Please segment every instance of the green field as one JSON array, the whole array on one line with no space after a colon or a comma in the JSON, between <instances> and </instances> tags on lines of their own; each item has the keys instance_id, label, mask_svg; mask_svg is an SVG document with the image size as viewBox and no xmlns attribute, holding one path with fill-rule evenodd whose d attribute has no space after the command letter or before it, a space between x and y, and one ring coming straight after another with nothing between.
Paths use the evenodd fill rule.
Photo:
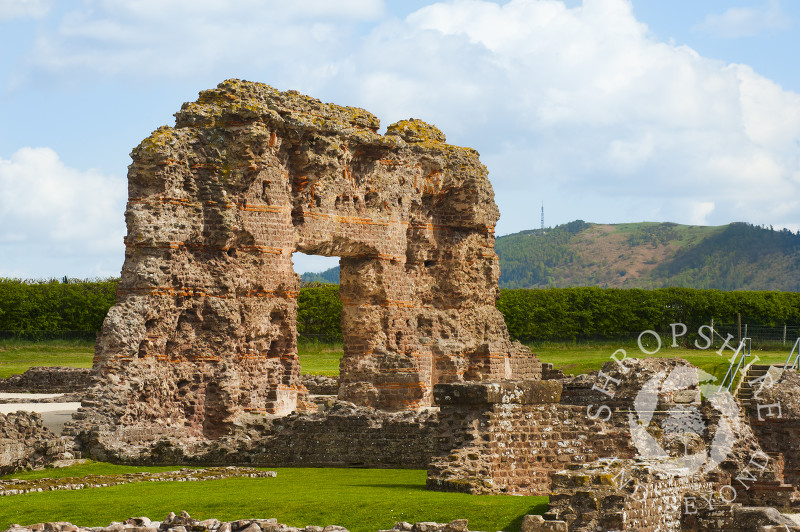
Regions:
<instances>
[{"instance_id":1,"label":"green field","mask_svg":"<svg viewBox=\"0 0 800 532\"><path fill-rule=\"evenodd\" d=\"M0 378L6 378L13 374L22 373L31 366L58 366L81 367L86 368L91 367L94 348L92 342L84 341L56 340L37 342L14 340L0 340Z\"/></svg>"},{"instance_id":2,"label":"green field","mask_svg":"<svg viewBox=\"0 0 800 532\"><path fill-rule=\"evenodd\" d=\"M546 510L547 497L483 496L428 491L425 487L426 471L420 470L328 469L277 468L278 477L262 479L238 478L198 482L147 482L84 490L35 493L5 497L0 508L0 529L6 529L12 523L29 524L48 521L62 520L87 526L102 526L134 516L146 516L160 521L170 512L185 510L194 518L229 520L245 518L276 518L279 522L294 526L338 524L353 532L389 529L398 521L430 521L447 522L459 518L468 518L471 530L519 530L522 516L532 513L540 514ZM142 471L160 471L170 468L142 468L94 463L64 469L13 474L13 478L41 478L45 476L81 476L89 474L114 474Z\"/></svg>"},{"instance_id":3,"label":"green field","mask_svg":"<svg viewBox=\"0 0 800 532\"><path fill-rule=\"evenodd\" d=\"M52 340L37 342L14 340L0 340L0 378L6 378L13 374L22 373L30 367L39 366L63 366L88 368L92 366L92 359L94 352L94 343L85 341ZM342 344L300 340L298 344L298 351L304 373L333 376L338 375L340 360L343 354Z\"/></svg>"},{"instance_id":4,"label":"green field","mask_svg":"<svg viewBox=\"0 0 800 532\"><path fill-rule=\"evenodd\" d=\"M305 340L300 339L298 342L298 353L303 373L318 375L337 376L339 372L339 362L343 355L343 343L329 343Z\"/></svg>"},{"instance_id":5,"label":"green field","mask_svg":"<svg viewBox=\"0 0 800 532\"><path fill-rule=\"evenodd\" d=\"M729 358L734 352L727 349L722 356L712 349L705 350L695 349L663 347L654 355L647 355L641 352L635 342L605 343L558 343L548 342L540 344L529 344L530 349L544 362L552 363L556 367L571 375L590 372L602 367L618 349L624 349L628 358L643 358L650 356L665 358L683 358L699 368L722 380L729 366ZM785 351L781 350L762 351L756 350L751 351L758 364L783 364L789 354L790 346ZM616 358L623 359L621 353ZM650 350L654 350L655 346L649 348L644 346Z\"/></svg>"},{"instance_id":6,"label":"green field","mask_svg":"<svg viewBox=\"0 0 800 532\"><path fill-rule=\"evenodd\" d=\"M94 346L90 342L69 341L23 342L19 341L0 341L0 379L12 374L24 372L30 366L54 366L91 367ZM648 356L641 352L635 342L545 342L529 344L530 349L539 356L542 361L551 363L568 374L584 373L600 369L619 348L625 349L628 357L641 358ZM339 363L343 353L342 343L326 343L311 341L300 341L297 346L303 373L334 376L338 375ZM683 358L707 372L722 379L728 367L728 358L733 352L727 351L725 356L719 356L714 349L705 350L665 347L653 356ZM788 345L785 350L753 351L760 359L758 363L783 364L791 349Z\"/></svg>"}]
</instances>

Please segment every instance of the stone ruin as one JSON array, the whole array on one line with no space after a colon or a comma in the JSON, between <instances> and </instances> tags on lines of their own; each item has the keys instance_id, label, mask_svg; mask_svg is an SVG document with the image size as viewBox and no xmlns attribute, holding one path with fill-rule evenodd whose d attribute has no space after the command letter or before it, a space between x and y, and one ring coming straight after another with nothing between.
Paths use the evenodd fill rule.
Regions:
<instances>
[{"instance_id":1,"label":"stone ruin","mask_svg":"<svg viewBox=\"0 0 800 532\"><path fill-rule=\"evenodd\" d=\"M177 113L176 127L158 129L133 151L129 175L126 254L118 296L98 338L93 371L84 378L96 383L60 438L46 433L37 417L0 417L0 436L19 444L7 468L27 467L63 455L72 436L75 453L118 463L159 464L426 468L430 490L551 496L546 514L523 519L522 532L611 530L800 531L781 511L800 512L800 377L793 371L757 378L759 403L748 408L705 398L700 379L685 386L674 375L699 377L698 371L684 360L615 358L598 372L571 378L538 360L528 349L511 340L495 304L499 271L492 233L498 214L486 171L474 150L448 145L439 129L417 120L401 121L378 135L378 120L366 111L323 103L295 92L282 93L264 85L229 79ZM340 256L344 351L339 380L301 378L296 339L298 276L292 271L292 252ZM674 459L705 455L710 467L676 475ZM77 379L39 371L5 384L12 387L47 376L48 386ZM467 530L465 521L446 524L403 525L395 530ZM652 429L651 442L673 458L653 457L639 443ZM659 389L658 401L639 404L642 389ZM695 431L677 425L696 421L703 426Z\"/></svg>"},{"instance_id":2,"label":"stone ruin","mask_svg":"<svg viewBox=\"0 0 800 532\"><path fill-rule=\"evenodd\" d=\"M432 405L434 384L502 379L540 379L541 365L525 346L510 340L502 315L496 309L499 269L493 229L499 216L486 170L475 150L446 144L441 130L416 119L400 121L379 135L379 119L362 109L326 104L293 91L281 92L262 84L230 79L181 107L174 127L161 127L133 150L129 174L126 253L115 306L109 312L97 342L94 366L113 398L88 404L121 426L152 423L177 427L212 439L221 436L243 413L287 414L302 406L306 397L297 356L296 319L299 278L292 269L292 252L340 257L344 356L340 365L339 399L391 411Z\"/></svg>"}]
</instances>

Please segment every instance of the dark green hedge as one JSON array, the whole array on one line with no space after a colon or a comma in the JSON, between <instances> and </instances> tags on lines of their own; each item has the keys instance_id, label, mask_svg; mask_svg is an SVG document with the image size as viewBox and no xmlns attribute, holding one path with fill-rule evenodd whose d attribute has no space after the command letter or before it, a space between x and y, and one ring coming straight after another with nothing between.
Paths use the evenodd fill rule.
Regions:
<instances>
[{"instance_id":1,"label":"dark green hedge","mask_svg":"<svg viewBox=\"0 0 800 532\"><path fill-rule=\"evenodd\" d=\"M610 339L626 337L648 329L667 333L671 322L685 323L691 333L714 318L716 323L735 323L740 313L743 321L768 327L800 327L800 292L732 292L676 288L650 290L636 289L603 289L594 287L502 290L497 306L504 316L512 337L523 340ZM115 301L116 279L27 281L0 278L0 329L25 332L98 331L108 309ZM338 295L339 285L313 283L301 289L298 301L298 331L301 335L326 340L341 340L340 319L342 305Z\"/></svg>"},{"instance_id":2,"label":"dark green hedge","mask_svg":"<svg viewBox=\"0 0 800 532\"><path fill-rule=\"evenodd\" d=\"M735 323L740 313L743 321L769 327L800 326L800 293L794 292L743 291L733 292L679 288L668 288L651 290L635 289L602 289L594 287L575 288L565 288L502 290L497 306L503 314L512 337L523 340L608 339L625 337L646 330L668 333L670 323L684 323L690 332L696 332L701 325L708 324L713 317L716 323Z\"/></svg>"},{"instance_id":3,"label":"dark green hedge","mask_svg":"<svg viewBox=\"0 0 800 532\"><path fill-rule=\"evenodd\" d=\"M60 280L27 280L0 278L0 330L26 333L37 332L80 331L99 331L109 307L115 303L117 279L96 279L88 280L66 279Z\"/></svg>"}]
</instances>

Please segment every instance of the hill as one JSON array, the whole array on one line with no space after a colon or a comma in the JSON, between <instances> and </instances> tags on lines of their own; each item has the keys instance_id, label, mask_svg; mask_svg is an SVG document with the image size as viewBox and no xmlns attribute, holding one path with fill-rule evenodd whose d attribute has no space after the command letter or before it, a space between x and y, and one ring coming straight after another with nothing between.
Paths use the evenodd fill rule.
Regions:
<instances>
[{"instance_id":1,"label":"hill","mask_svg":"<svg viewBox=\"0 0 800 532\"><path fill-rule=\"evenodd\" d=\"M301 274L301 279L303 283L312 283L317 282L322 283L335 284L339 284L339 276L340 270L339 266L337 266L318 273L309 272Z\"/></svg>"},{"instance_id":2,"label":"hill","mask_svg":"<svg viewBox=\"0 0 800 532\"><path fill-rule=\"evenodd\" d=\"M722 226L700 226L648 222L610 225L589 223L579 220L544 230L529 230L496 238L496 248L501 265L500 288L529 288L587 286L637 288L683 287L704 289L800 291L800 235L786 230L777 231L744 223L734 223ZM302 275L303 282L338 283L339 267L320 273L307 273Z\"/></svg>"},{"instance_id":3,"label":"hill","mask_svg":"<svg viewBox=\"0 0 800 532\"><path fill-rule=\"evenodd\" d=\"M670 223L590 224L579 220L550 229L526 231L496 238L496 246L501 268L500 286L506 288L589 286L638 288L654 288L671 286L728 290L769 290L800 291L800 235L786 230L777 231L742 223L734 223L722 226L695 226Z\"/></svg>"}]
</instances>

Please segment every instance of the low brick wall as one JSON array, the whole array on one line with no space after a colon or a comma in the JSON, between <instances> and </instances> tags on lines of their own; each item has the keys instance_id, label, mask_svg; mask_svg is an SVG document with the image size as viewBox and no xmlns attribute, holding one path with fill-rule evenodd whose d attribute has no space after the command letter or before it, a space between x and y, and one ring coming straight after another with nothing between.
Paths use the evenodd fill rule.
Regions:
<instances>
[{"instance_id":1,"label":"low brick wall","mask_svg":"<svg viewBox=\"0 0 800 532\"><path fill-rule=\"evenodd\" d=\"M5 379L0 379L0 392L28 393L82 393L89 389L93 382L93 376L91 368L78 368L54 366L55 367L33 367L20 374L13 375Z\"/></svg>"},{"instance_id":2,"label":"low brick wall","mask_svg":"<svg viewBox=\"0 0 800 532\"><path fill-rule=\"evenodd\" d=\"M545 516L548 520L566 522L570 532L586 532L598 530L637 530L680 531L682 526L683 500L687 492L710 492L713 485L699 476L670 476L659 470L657 461L627 460L603 460L561 471L553 475L549 509Z\"/></svg>"},{"instance_id":3,"label":"low brick wall","mask_svg":"<svg viewBox=\"0 0 800 532\"><path fill-rule=\"evenodd\" d=\"M215 440L189 440L178 430L163 429L157 430L152 427L91 427L72 431L82 440L88 456L100 460L136 464L177 464L218 465L242 464L269 467L361 467L384 468L426 468L434 451L434 440L437 415L436 410L417 412L409 411L394 413L356 406L343 402L334 402L328 410L320 413L295 413L282 417L252 417L232 435Z\"/></svg>"},{"instance_id":4,"label":"low brick wall","mask_svg":"<svg viewBox=\"0 0 800 532\"><path fill-rule=\"evenodd\" d=\"M550 475L570 465L592 462L601 457L633 456L634 452L626 429L601 420L588 419L585 407L559 404L561 384L555 381L509 381L492 383L437 384L434 389L435 400L440 409L437 437L438 452L429 465L427 485L430 489L474 493L504 493L534 495L550 494Z\"/></svg>"},{"instance_id":5,"label":"low brick wall","mask_svg":"<svg viewBox=\"0 0 800 532\"><path fill-rule=\"evenodd\" d=\"M763 450L768 453L778 453L782 455L784 464L783 474L787 483L800 487L800 439L800 419L782 418L770 418L766 417L760 422L757 417L750 417L749 422L751 427Z\"/></svg>"},{"instance_id":6,"label":"low brick wall","mask_svg":"<svg viewBox=\"0 0 800 532\"><path fill-rule=\"evenodd\" d=\"M45 466L67 451L69 446L66 441L59 438L43 425L39 414L21 411L16 413L0 414L0 476L20 470Z\"/></svg>"},{"instance_id":7,"label":"low brick wall","mask_svg":"<svg viewBox=\"0 0 800 532\"><path fill-rule=\"evenodd\" d=\"M302 383L308 390L309 394L316 395L332 395L334 396L338 394L338 379L335 377L320 375L303 374L302 379Z\"/></svg>"}]
</instances>

